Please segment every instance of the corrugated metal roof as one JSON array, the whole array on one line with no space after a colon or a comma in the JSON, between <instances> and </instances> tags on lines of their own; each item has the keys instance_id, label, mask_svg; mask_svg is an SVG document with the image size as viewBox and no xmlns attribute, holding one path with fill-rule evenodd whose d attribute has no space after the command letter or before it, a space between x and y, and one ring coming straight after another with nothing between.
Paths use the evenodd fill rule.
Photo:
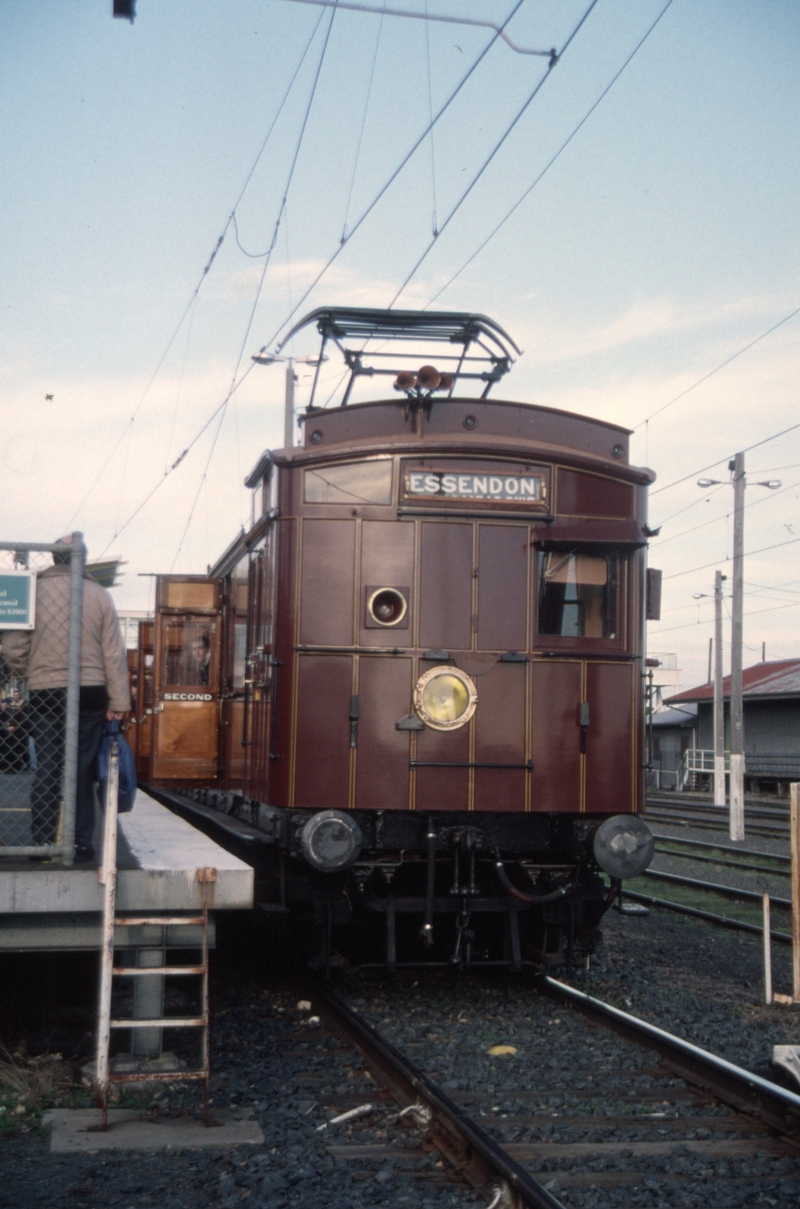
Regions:
<instances>
[{"instance_id":1,"label":"corrugated metal roof","mask_svg":"<svg viewBox=\"0 0 800 1209\"><path fill-rule=\"evenodd\" d=\"M743 670L743 696L750 699L762 697L785 696L800 696L800 658L780 661L760 663ZM713 700L713 681L683 692L667 699L666 704L707 701ZM730 676L725 676L723 682L723 694L727 700L730 695Z\"/></svg>"},{"instance_id":2,"label":"corrugated metal roof","mask_svg":"<svg viewBox=\"0 0 800 1209\"><path fill-rule=\"evenodd\" d=\"M668 726L675 727L684 726L689 727L696 723L697 713L696 705L689 704L687 708L681 709L663 708L652 715L652 727L663 727Z\"/></svg>"}]
</instances>

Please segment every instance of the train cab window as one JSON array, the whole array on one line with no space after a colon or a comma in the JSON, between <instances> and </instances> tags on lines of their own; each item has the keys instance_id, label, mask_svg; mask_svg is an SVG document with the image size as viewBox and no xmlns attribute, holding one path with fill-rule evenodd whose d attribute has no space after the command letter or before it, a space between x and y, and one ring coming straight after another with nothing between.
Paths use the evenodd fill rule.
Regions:
<instances>
[{"instance_id":1,"label":"train cab window","mask_svg":"<svg viewBox=\"0 0 800 1209\"><path fill-rule=\"evenodd\" d=\"M213 651L212 644L215 640L214 628L205 620L174 619L166 624L166 640L164 648L164 685L171 687L185 687L208 686L211 680L213 663L212 658Z\"/></svg>"},{"instance_id":2,"label":"train cab window","mask_svg":"<svg viewBox=\"0 0 800 1209\"><path fill-rule=\"evenodd\" d=\"M381 459L362 462L328 466L306 470L304 477L304 498L306 503L333 504L390 504L392 497L392 459Z\"/></svg>"},{"instance_id":3,"label":"train cab window","mask_svg":"<svg viewBox=\"0 0 800 1209\"><path fill-rule=\"evenodd\" d=\"M539 595L539 634L567 637L616 639L618 630L618 597L619 561L617 552L602 554L587 554L574 549L569 551L545 551L540 554Z\"/></svg>"}]
</instances>

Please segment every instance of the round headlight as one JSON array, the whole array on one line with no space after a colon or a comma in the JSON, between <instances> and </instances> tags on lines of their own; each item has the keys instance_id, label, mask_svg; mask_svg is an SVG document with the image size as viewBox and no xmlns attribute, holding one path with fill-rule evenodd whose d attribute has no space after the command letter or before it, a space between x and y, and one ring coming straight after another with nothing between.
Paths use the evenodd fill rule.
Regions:
<instances>
[{"instance_id":1,"label":"round headlight","mask_svg":"<svg viewBox=\"0 0 800 1209\"><path fill-rule=\"evenodd\" d=\"M323 872L336 872L349 868L359 855L362 847L362 832L356 820L341 810L324 810L313 815L304 824L300 838L302 852L308 863L314 868Z\"/></svg>"},{"instance_id":2,"label":"round headlight","mask_svg":"<svg viewBox=\"0 0 800 1209\"><path fill-rule=\"evenodd\" d=\"M426 725L436 730L452 730L464 725L474 714L478 698L474 683L468 675L459 669L441 665L426 672L418 681L414 691L414 706L419 716Z\"/></svg>"},{"instance_id":3,"label":"round headlight","mask_svg":"<svg viewBox=\"0 0 800 1209\"><path fill-rule=\"evenodd\" d=\"M648 826L636 815L624 814L610 817L603 822L596 832L593 845L595 858L599 866L613 878L622 879L635 877L644 872L651 862L654 854L654 838Z\"/></svg>"}]
</instances>

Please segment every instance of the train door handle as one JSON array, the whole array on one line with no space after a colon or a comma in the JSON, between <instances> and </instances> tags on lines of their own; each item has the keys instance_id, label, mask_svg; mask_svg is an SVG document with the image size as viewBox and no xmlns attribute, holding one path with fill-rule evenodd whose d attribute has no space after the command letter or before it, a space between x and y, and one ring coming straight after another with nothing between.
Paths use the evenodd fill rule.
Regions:
<instances>
[{"instance_id":1,"label":"train door handle","mask_svg":"<svg viewBox=\"0 0 800 1209\"><path fill-rule=\"evenodd\" d=\"M350 748L357 748L357 736L359 713L359 699L357 695L351 696L350 713Z\"/></svg>"},{"instance_id":2,"label":"train door handle","mask_svg":"<svg viewBox=\"0 0 800 1209\"><path fill-rule=\"evenodd\" d=\"M581 754L586 754L588 749L588 729L590 722L590 716L589 703L586 701L580 703L579 722L581 729L581 733L580 748Z\"/></svg>"},{"instance_id":3,"label":"train door handle","mask_svg":"<svg viewBox=\"0 0 800 1209\"><path fill-rule=\"evenodd\" d=\"M163 703L155 707L151 712L154 714L159 714L164 712L165 707Z\"/></svg>"}]
</instances>

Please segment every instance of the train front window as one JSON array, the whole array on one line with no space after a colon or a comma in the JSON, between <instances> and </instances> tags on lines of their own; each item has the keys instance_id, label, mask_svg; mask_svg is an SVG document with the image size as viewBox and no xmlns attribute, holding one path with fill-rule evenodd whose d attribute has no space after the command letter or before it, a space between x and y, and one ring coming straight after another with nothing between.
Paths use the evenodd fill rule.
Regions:
<instances>
[{"instance_id":1,"label":"train front window","mask_svg":"<svg viewBox=\"0 0 800 1209\"><path fill-rule=\"evenodd\" d=\"M377 460L307 469L304 476L304 497L306 503L335 504L390 504L392 497L392 461L388 459Z\"/></svg>"},{"instance_id":2,"label":"train front window","mask_svg":"<svg viewBox=\"0 0 800 1209\"><path fill-rule=\"evenodd\" d=\"M605 554L589 554L574 549L567 551L546 551L539 555L539 634L567 637L616 639L618 630L618 600L619 558L616 552Z\"/></svg>"}]
</instances>

